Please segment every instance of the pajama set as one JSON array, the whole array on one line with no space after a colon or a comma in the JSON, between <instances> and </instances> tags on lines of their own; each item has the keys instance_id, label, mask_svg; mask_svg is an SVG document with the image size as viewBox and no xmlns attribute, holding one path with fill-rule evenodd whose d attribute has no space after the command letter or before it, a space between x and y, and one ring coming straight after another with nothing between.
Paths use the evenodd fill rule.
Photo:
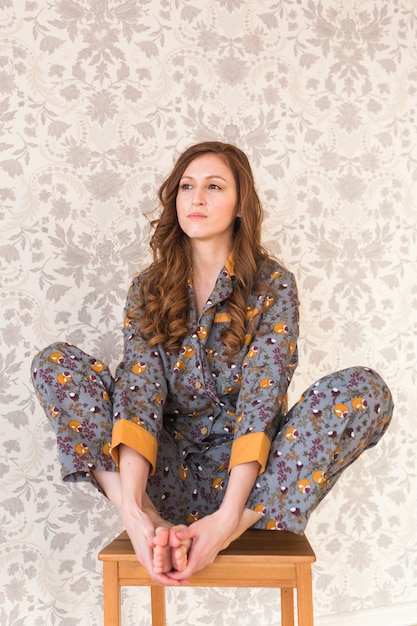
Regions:
<instances>
[{"instance_id":1,"label":"pajama set","mask_svg":"<svg viewBox=\"0 0 417 626\"><path fill-rule=\"evenodd\" d=\"M234 287L233 267L230 260L219 274L215 287L199 318L196 313L191 277L189 281L189 330L178 353L169 355L162 345L150 347L142 335L138 320L131 316L131 310L139 304L140 275L133 281L128 294L125 311L123 360L113 377L105 364L68 343L56 343L39 353L34 359L32 376L39 399L56 432L59 457L64 481L93 481L91 469L117 471L119 444L133 447L149 461L151 469L147 492L162 516L173 523L190 523L218 509L227 487L229 473L234 465L257 460L261 469L246 506L261 514L255 527L302 533L312 512L347 466L366 449L376 444L389 425L393 407L390 391L379 375L366 367L354 367L326 376L307 389L295 406L288 411L286 404L287 390L297 364L298 300L294 276L275 261L269 259L258 283L269 286L250 295L246 310L247 328L244 347L232 357L228 357L220 335L230 320L226 305Z\"/></svg>"}]
</instances>

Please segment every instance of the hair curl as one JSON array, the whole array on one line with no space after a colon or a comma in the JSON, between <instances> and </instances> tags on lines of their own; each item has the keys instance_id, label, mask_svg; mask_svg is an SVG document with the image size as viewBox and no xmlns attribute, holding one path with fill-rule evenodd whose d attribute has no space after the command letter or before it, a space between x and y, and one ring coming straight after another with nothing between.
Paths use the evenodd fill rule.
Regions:
<instances>
[{"instance_id":1,"label":"hair curl","mask_svg":"<svg viewBox=\"0 0 417 626\"><path fill-rule=\"evenodd\" d=\"M188 279L192 270L190 241L181 229L177 218L176 199L180 180L189 164L198 157L210 153L217 155L229 166L234 176L237 189L239 215L235 221L230 253L233 259L235 278L234 290L227 303L227 308L231 321L222 334L222 341L227 349L228 357L243 348L246 330L246 314L248 299L256 284L263 265L269 257L261 242L261 226L263 218L263 210L256 190L252 171L245 153L234 145L218 142L203 142L190 147L180 155L171 172L160 187L158 195L162 210L161 216L150 224L155 228L150 243L153 254L153 263L141 274L140 289L140 305L128 313L133 317L139 318L142 331L152 346L161 342L169 353L176 353L180 348L182 339L188 331Z\"/></svg>"}]
</instances>

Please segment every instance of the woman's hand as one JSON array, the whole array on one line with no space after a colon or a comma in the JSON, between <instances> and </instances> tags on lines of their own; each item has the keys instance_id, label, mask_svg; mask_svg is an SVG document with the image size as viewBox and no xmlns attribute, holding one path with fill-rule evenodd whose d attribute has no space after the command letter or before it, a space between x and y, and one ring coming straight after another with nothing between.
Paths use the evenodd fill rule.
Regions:
<instances>
[{"instance_id":1,"label":"woman's hand","mask_svg":"<svg viewBox=\"0 0 417 626\"><path fill-rule=\"evenodd\" d=\"M130 539L138 560L147 570L150 576L155 582L166 585L180 584L179 582L169 578L166 574L154 572L153 557L155 528L165 523L158 515L151 503L146 493L146 488L150 466L148 461L140 454L128 446L121 445L119 452L121 495L121 510L122 520Z\"/></svg>"},{"instance_id":2,"label":"woman's hand","mask_svg":"<svg viewBox=\"0 0 417 626\"><path fill-rule=\"evenodd\" d=\"M156 582L163 585L179 585L180 582L169 578L166 574L160 573L155 573L153 561L154 559L154 547L153 543L155 535L155 528L153 523L147 514L143 511L137 508L128 510L122 508L122 518L124 526L133 546L137 559L147 570L151 578Z\"/></svg>"}]
</instances>

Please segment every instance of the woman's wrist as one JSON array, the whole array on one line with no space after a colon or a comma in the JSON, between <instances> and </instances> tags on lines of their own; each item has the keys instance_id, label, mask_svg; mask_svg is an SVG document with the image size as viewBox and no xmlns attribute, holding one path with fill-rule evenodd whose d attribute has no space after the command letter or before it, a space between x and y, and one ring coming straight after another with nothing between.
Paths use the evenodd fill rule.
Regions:
<instances>
[{"instance_id":1,"label":"woman's wrist","mask_svg":"<svg viewBox=\"0 0 417 626\"><path fill-rule=\"evenodd\" d=\"M234 533L239 524L240 519L242 514L242 511L231 508L233 507L223 506L223 503L217 511L213 514L217 519L219 527L221 528L225 537L227 537Z\"/></svg>"},{"instance_id":2,"label":"woman's wrist","mask_svg":"<svg viewBox=\"0 0 417 626\"><path fill-rule=\"evenodd\" d=\"M125 522L129 520L138 522L142 519L145 514L142 503L132 500L122 502L121 513L122 518Z\"/></svg>"}]
</instances>

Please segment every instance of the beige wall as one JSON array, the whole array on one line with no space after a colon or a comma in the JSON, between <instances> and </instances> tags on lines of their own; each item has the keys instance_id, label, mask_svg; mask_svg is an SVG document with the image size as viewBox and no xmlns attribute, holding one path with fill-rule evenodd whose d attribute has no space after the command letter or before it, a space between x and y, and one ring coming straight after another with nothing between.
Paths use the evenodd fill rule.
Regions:
<instances>
[{"instance_id":1,"label":"beige wall","mask_svg":"<svg viewBox=\"0 0 417 626\"><path fill-rule=\"evenodd\" d=\"M195 141L212 138L235 142L249 154L266 210L265 242L296 274L303 306L300 363L291 394L293 400L313 380L324 373L356 363L375 367L391 386L396 402L395 420L383 442L351 467L311 519L307 532L319 556L314 570L315 610L323 624L372 624L371 614L380 626L389 611L392 626L406 626L408 610L417 605L416 449L417 167L417 4L411 0L311 1L283 0L73 0L0 0L0 213L1 320L0 329L1 471L0 624L95 626L101 624L100 568L95 556L99 548L121 528L112 506L85 487L65 487L59 481L53 436L37 404L28 377L33 351L56 339L68 339L114 365L121 355L121 309L131 275L148 260L146 214L154 205L154 191L178 152ZM204 623L217 625L277 624L276 595L269 590L169 590L171 625ZM140 610L149 601L143 591L126 594L125 625L149 623Z\"/></svg>"}]
</instances>

